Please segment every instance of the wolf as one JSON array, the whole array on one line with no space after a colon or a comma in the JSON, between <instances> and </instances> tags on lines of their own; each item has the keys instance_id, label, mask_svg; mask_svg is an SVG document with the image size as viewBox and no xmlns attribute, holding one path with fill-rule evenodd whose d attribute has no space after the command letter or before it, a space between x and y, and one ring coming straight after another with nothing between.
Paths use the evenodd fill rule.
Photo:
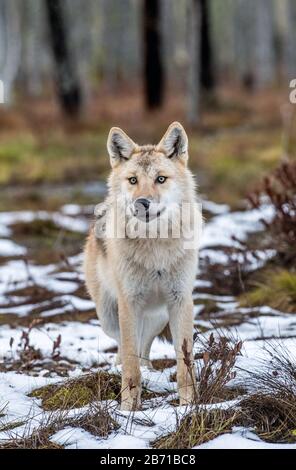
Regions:
<instances>
[{"instance_id":1,"label":"wolf","mask_svg":"<svg viewBox=\"0 0 296 470\"><path fill-rule=\"evenodd\" d=\"M84 252L84 270L87 289L96 306L96 310L103 330L118 343L117 363L122 365L121 410L139 410L141 397L141 365L150 367L149 354L153 340L165 331L171 336L176 354L178 391L181 406L194 401L196 390L196 381L193 360L193 305L192 294L198 261L198 245L202 220L199 209L193 225L191 216L197 206L196 186L193 176L187 166L188 158L188 138L182 125L175 121L169 127L158 145L138 145L119 128L115 127L110 130L107 143L111 166L111 172L108 182L108 194L103 204L99 206L93 226L89 233ZM188 208L184 217L180 217L180 207L185 204ZM128 231L128 226L137 226L138 232ZM166 236L159 236L163 228L167 229ZM153 236L147 236L147 228L153 232ZM109 229L116 226L120 234ZM187 240L194 240L186 247Z\"/></svg>"}]
</instances>

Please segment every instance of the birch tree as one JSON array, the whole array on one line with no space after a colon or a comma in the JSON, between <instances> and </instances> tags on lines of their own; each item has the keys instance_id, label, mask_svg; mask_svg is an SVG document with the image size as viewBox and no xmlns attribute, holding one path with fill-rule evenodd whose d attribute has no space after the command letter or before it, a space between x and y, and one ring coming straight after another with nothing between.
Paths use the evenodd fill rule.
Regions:
<instances>
[{"instance_id":1,"label":"birch tree","mask_svg":"<svg viewBox=\"0 0 296 470\"><path fill-rule=\"evenodd\" d=\"M189 124L193 126L197 125L200 119L200 78L201 74L200 70L201 62L201 12L199 0L190 0L188 7L188 47L190 60L189 60L188 83L188 110L187 115Z\"/></svg>"},{"instance_id":2,"label":"birch tree","mask_svg":"<svg viewBox=\"0 0 296 470\"><path fill-rule=\"evenodd\" d=\"M236 0L234 4L233 31L234 41L233 39L234 51L234 62L232 65L235 69L235 74L242 83L248 88L253 88L255 79L254 74L254 50L256 46L255 34L254 13L253 7L254 5L253 0Z\"/></svg>"},{"instance_id":3,"label":"birch tree","mask_svg":"<svg viewBox=\"0 0 296 470\"><path fill-rule=\"evenodd\" d=\"M269 0L256 0L253 3L253 7L255 15L254 21L255 25L254 62L254 72L255 84L257 88L262 88L272 83L275 77L275 38L273 8L273 2Z\"/></svg>"},{"instance_id":4,"label":"birch tree","mask_svg":"<svg viewBox=\"0 0 296 470\"><path fill-rule=\"evenodd\" d=\"M296 5L295 0L285 0L285 8L286 20L285 25L286 27L284 37L284 63L286 75L290 81L296 77Z\"/></svg>"},{"instance_id":5,"label":"birch tree","mask_svg":"<svg viewBox=\"0 0 296 470\"><path fill-rule=\"evenodd\" d=\"M21 49L20 21L18 3L16 0L0 0L0 78L3 82L4 86L4 101L7 106L12 102L12 96L13 86L16 79L20 63Z\"/></svg>"},{"instance_id":6,"label":"birch tree","mask_svg":"<svg viewBox=\"0 0 296 470\"><path fill-rule=\"evenodd\" d=\"M45 14L44 3L39 0L26 0L26 2L20 2L20 13L22 17L22 29L21 33L23 46L22 49L20 69L20 75L22 88L29 96L39 96L42 94L44 85L50 69L51 63L48 44L48 40L46 32L46 18Z\"/></svg>"}]
</instances>

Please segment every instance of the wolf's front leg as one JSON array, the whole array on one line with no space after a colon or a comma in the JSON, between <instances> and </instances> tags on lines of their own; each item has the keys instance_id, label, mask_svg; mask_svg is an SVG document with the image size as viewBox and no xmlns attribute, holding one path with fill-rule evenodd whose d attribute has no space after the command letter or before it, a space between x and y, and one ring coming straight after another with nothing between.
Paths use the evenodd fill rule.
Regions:
<instances>
[{"instance_id":1,"label":"wolf's front leg","mask_svg":"<svg viewBox=\"0 0 296 470\"><path fill-rule=\"evenodd\" d=\"M193 303L190 294L190 298L186 298L178 299L169 306L169 323L176 353L177 365L177 376L178 390L180 401L180 405L184 405L193 403L196 396L196 381L192 350L193 346Z\"/></svg>"},{"instance_id":2,"label":"wolf's front leg","mask_svg":"<svg viewBox=\"0 0 296 470\"><path fill-rule=\"evenodd\" d=\"M122 293L118 299L118 308L120 329L121 343L122 375L121 404L121 409L129 411L138 409L140 407L141 395L141 380L139 356L137 346L136 331L137 331L135 314L133 309Z\"/></svg>"}]
</instances>

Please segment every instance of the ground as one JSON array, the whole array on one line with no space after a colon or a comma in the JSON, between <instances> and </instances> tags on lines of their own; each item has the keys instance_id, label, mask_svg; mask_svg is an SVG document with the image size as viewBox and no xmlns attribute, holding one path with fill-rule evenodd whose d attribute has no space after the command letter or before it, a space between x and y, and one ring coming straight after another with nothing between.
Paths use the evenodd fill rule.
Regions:
<instances>
[{"instance_id":1,"label":"ground","mask_svg":"<svg viewBox=\"0 0 296 470\"><path fill-rule=\"evenodd\" d=\"M130 414L119 410L120 367L115 366L116 343L102 331L92 303L85 290L81 270L81 253L95 203L100 201L106 192L105 177L108 171L105 143L108 126L125 122L133 137L141 142L160 139L159 131L180 115L180 100L173 101L169 115L159 114L146 120L130 110L136 108L136 102L127 97L121 97L121 111L117 116L115 95L113 106L94 108L91 118L78 128L70 122L61 130L55 111L39 103L31 109L25 108L17 113L9 110L2 119L0 156L2 192L0 223L0 447L43 448L139 448L159 447L240 448L296 448L295 372L296 352L296 284L294 271L276 263L276 248L266 243L267 233L266 222L273 220L274 208L268 201L262 201L257 209L246 202L247 194L269 170L277 166L283 154L293 150L295 143L282 126L278 103L283 99L281 94L248 98L241 94L230 102L227 91L222 91L214 111L206 113L200 131L189 130L192 166L200 186L205 223L200 250L200 262L194 291L195 333L194 353L196 369L200 382L197 403L191 408L179 407L177 402L175 354L172 345L156 338L152 346L151 356L154 371L143 368L143 410ZM106 123L100 127L94 121L102 122Z\"/></svg>"},{"instance_id":2,"label":"ground","mask_svg":"<svg viewBox=\"0 0 296 470\"><path fill-rule=\"evenodd\" d=\"M116 343L104 334L94 311L94 306L85 293L80 267L81 261L80 247L88 226L90 207L76 205L65 205L57 212L9 212L0 214L1 245L6 255L2 259L0 270L1 289L0 348L2 359L0 378L1 385L0 400L1 405L0 438L3 445L22 439L28 439L35 429L49 428L43 447L58 445L68 448L83 448L148 447L175 428L177 420L187 413L185 407L177 407L174 352L172 345L157 339L153 343L151 356L155 370L143 369L143 410L130 415L119 410L120 368L114 365ZM233 364L225 355L228 374L212 395L205 408L232 408L253 391L242 385L246 372L267 365L262 359L266 354L266 340L277 338L293 353L295 349L296 326L295 313L281 312L267 306L240 307L239 297L233 295L238 286L227 286L227 267L234 262L239 263L240 253L232 254L230 263L228 249L235 245L232 235L243 241L263 229L259 219L272 216L270 207L263 205L261 209L230 212L227 206L204 200L203 205L208 220L203 233L200 256L200 266L194 291L196 336L195 343L196 367L200 374L203 369L207 349L212 355L217 348L213 364L218 369L223 363L223 355L242 340L242 348L238 350ZM231 426L222 432L222 436L200 445L216 447L223 446L273 447L279 444L268 444L259 438L252 429L240 426ZM50 264L38 262L38 248L30 252L30 237L40 232L41 220L44 224L45 245L63 240L70 254ZM102 435L88 426L85 431L85 414L89 423L89 406L100 407L112 417L106 432ZM249 252L247 269L252 272L272 258L272 253L257 250L256 258ZM219 271L226 275L226 283L219 287ZM25 260L29 251L34 261L29 263ZM217 275L212 278L211 269L214 265ZM22 238L25 225L29 233ZM76 242L76 253L74 246L68 239Z\"/></svg>"}]
</instances>

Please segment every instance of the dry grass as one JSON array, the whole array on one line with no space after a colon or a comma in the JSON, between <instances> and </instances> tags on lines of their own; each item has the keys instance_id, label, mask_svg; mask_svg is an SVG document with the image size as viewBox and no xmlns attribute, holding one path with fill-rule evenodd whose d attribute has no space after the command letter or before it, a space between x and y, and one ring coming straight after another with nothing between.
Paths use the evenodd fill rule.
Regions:
<instances>
[{"instance_id":1,"label":"dry grass","mask_svg":"<svg viewBox=\"0 0 296 470\"><path fill-rule=\"evenodd\" d=\"M241 424L247 427L251 427L260 438L268 442L287 443L296 443L296 396L291 397L274 394L268 395L260 393L251 395L240 402L242 413L240 419Z\"/></svg>"},{"instance_id":2,"label":"dry grass","mask_svg":"<svg viewBox=\"0 0 296 470\"><path fill-rule=\"evenodd\" d=\"M272 220L263 220L270 237L269 243L270 247L275 249L277 253L277 259L280 264L286 266L295 266L296 254L296 201L295 197L296 189L296 163L295 159L285 159L271 174L264 178L258 190L253 192L249 197L251 205L255 208L259 208L263 197L272 206L274 213Z\"/></svg>"},{"instance_id":3,"label":"dry grass","mask_svg":"<svg viewBox=\"0 0 296 470\"><path fill-rule=\"evenodd\" d=\"M20 340L17 344L17 348L13 351L13 347L16 339L12 336L9 342L10 350L7 351L0 365L0 371L3 372L13 371L24 372L31 375L38 375L38 372L48 370L45 376L54 375L64 376L68 375L69 371L74 369L75 362L63 358L60 354L60 348L62 340L61 335L58 335L53 341L51 354L47 357L44 356L40 349L31 344L31 333L33 328L39 328L40 324L45 322L38 318L33 319L29 323L30 316L26 317L28 325L28 328L23 330ZM28 290L28 292L34 292L34 288L36 287L36 291L39 292L37 286L35 286ZM24 304L27 302L24 299ZM25 292L25 289L21 290ZM32 308L31 315L33 310Z\"/></svg>"},{"instance_id":4,"label":"dry grass","mask_svg":"<svg viewBox=\"0 0 296 470\"><path fill-rule=\"evenodd\" d=\"M195 409L188 414L178 423L175 431L166 436L161 437L153 442L152 447L160 449L188 449L202 444L220 435L231 431L231 428L236 424L239 412L234 410L229 410L217 409L209 411L204 408L199 409Z\"/></svg>"},{"instance_id":5,"label":"dry grass","mask_svg":"<svg viewBox=\"0 0 296 470\"><path fill-rule=\"evenodd\" d=\"M31 431L29 425L24 429L22 437L12 432L11 428L6 428L7 440L0 442L0 449L60 449L64 447L50 440L51 436L67 427L76 427L81 428L89 432L93 435L101 438L105 438L112 432L117 430L119 426L115 419L111 416L109 407L93 403L85 411L78 413L74 416L69 416L69 412L62 410L57 413L52 413L48 415L38 427Z\"/></svg>"},{"instance_id":6,"label":"dry grass","mask_svg":"<svg viewBox=\"0 0 296 470\"><path fill-rule=\"evenodd\" d=\"M260 368L247 371L247 375L241 383L242 387L247 387L251 389L248 396L242 397L238 404L227 409L216 408L210 409L203 405L194 405L182 419L177 421L175 430L168 435L160 437L152 443L152 447L164 449L173 449L190 448L200 445L225 433L230 433L234 425L252 429L262 440L269 442L290 443L296 443L296 360L281 343L269 343L265 348L270 360L265 359ZM212 355L220 360L223 347L213 347L214 342L212 338ZM206 399L212 404L215 393L210 386L206 391ZM224 367L224 380L228 377ZM208 358L204 367L208 366ZM240 346L235 348L240 351ZM208 382L204 382L206 387Z\"/></svg>"},{"instance_id":7,"label":"dry grass","mask_svg":"<svg viewBox=\"0 0 296 470\"><path fill-rule=\"evenodd\" d=\"M225 388L229 381L235 377L235 373L233 370L237 357L240 353L242 346L242 342L235 342L231 339L221 335L215 338L212 333L207 340L202 343L203 352L199 356L203 361L199 374L199 382L196 391L195 404L183 418L179 420L177 415L177 422L175 431L165 436L159 438L152 443L153 448L172 449L191 448L195 446L200 445L220 435L231 431L232 427L237 423L240 411L236 409L224 409L218 408L210 410L206 408L205 404L210 404L218 401L222 401L235 398L244 393L244 389L238 387L235 389ZM190 361L186 353L186 344L183 344L184 361L190 373L192 369ZM199 344L201 339L199 336Z\"/></svg>"},{"instance_id":8,"label":"dry grass","mask_svg":"<svg viewBox=\"0 0 296 470\"><path fill-rule=\"evenodd\" d=\"M278 342L265 343L265 351L267 356L257 368L245 371L243 380L237 382L236 387L230 388L227 383L236 376L233 372L236 359L242 348L241 342L219 335L215 337L211 335L202 345L202 350L199 356L202 361L198 400L181 419L176 415L176 426L174 431L151 442L152 447L162 449L178 449L195 447L226 433L231 433L234 426L240 426L251 429L263 440L269 442L291 443L296 441L296 360L282 343ZM7 434L7 442L2 442L0 448L61 448L51 441L51 436L60 430L70 427L77 427L85 429L93 435L105 438L120 427L113 417L113 404L108 400L102 403L99 400L117 397L120 391L120 377L102 371L35 390L31 395L42 400L42 405L45 410L50 410L38 428L31 431L28 426L21 437L16 434L15 428L24 424L13 422L9 424L3 422L3 429ZM218 405L214 408L205 405L240 397L239 401L228 409ZM86 410L74 411L75 415L69 413L72 408L87 406ZM163 403L167 405L167 398L163 397ZM172 364L163 363L161 367ZM245 387L249 390L248 396ZM188 368L192 363L188 362Z\"/></svg>"},{"instance_id":9,"label":"dry grass","mask_svg":"<svg viewBox=\"0 0 296 470\"><path fill-rule=\"evenodd\" d=\"M51 213L48 213L48 219L37 218L29 222L20 221L16 222L11 225L12 234L11 238L17 242L25 246L28 250L27 255L28 258L32 258L40 264L49 264L53 262L58 263L63 255L68 257L73 255L80 251L84 238L84 234L60 227L51 218Z\"/></svg>"},{"instance_id":10,"label":"dry grass","mask_svg":"<svg viewBox=\"0 0 296 470\"><path fill-rule=\"evenodd\" d=\"M241 306L246 307L262 306L267 305L283 312L296 312L296 273L282 269L277 269L275 270L265 270L261 275L261 280L255 283L254 284L254 288L241 296L240 301Z\"/></svg>"},{"instance_id":11,"label":"dry grass","mask_svg":"<svg viewBox=\"0 0 296 470\"><path fill-rule=\"evenodd\" d=\"M19 427L26 423L23 421L18 421L6 422L1 420L0 423L0 432L4 432L9 431L18 427Z\"/></svg>"},{"instance_id":12,"label":"dry grass","mask_svg":"<svg viewBox=\"0 0 296 470\"><path fill-rule=\"evenodd\" d=\"M158 370L163 370L167 368L170 368L176 365L176 361L175 359L171 359L165 358L163 359L156 359L152 361L152 365L153 369Z\"/></svg>"},{"instance_id":13,"label":"dry grass","mask_svg":"<svg viewBox=\"0 0 296 470\"><path fill-rule=\"evenodd\" d=\"M274 341L266 344L265 349L267 357L262 363L260 367L247 371L247 375L243 382L251 391L248 397L244 399L239 403L242 411L242 424L253 428L258 435L263 439L270 442L296 442L296 359L286 347L279 341Z\"/></svg>"},{"instance_id":14,"label":"dry grass","mask_svg":"<svg viewBox=\"0 0 296 470\"><path fill-rule=\"evenodd\" d=\"M208 341L205 341L203 345L203 351L200 355L202 359L202 364L199 373L198 396L198 403L206 404L221 401L230 396L238 396L236 395L244 392L242 387L232 391L228 388L226 386L230 380L234 379L236 375L234 368L237 357L241 352L242 345L242 341L233 341L233 339L220 335L215 338L213 332L209 337Z\"/></svg>"}]
</instances>

